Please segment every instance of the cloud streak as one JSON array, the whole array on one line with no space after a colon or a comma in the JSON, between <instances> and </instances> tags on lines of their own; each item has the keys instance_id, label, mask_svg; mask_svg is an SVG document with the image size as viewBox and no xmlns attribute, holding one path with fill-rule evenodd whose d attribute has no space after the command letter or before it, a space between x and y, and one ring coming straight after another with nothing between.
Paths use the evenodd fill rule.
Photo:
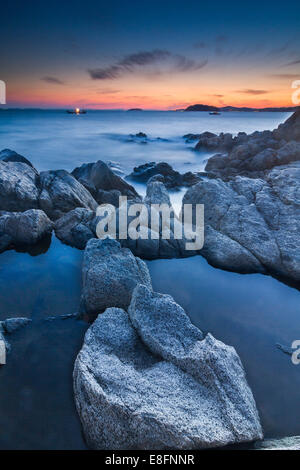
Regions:
<instances>
[{"instance_id":1,"label":"cloud streak","mask_svg":"<svg viewBox=\"0 0 300 470\"><path fill-rule=\"evenodd\" d=\"M56 84L63 85L64 83L63 81L55 77L51 76L46 76L42 78L41 79L41 80L47 83L52 84Z\"/></svg>"},{"instance_id":2,"label":"cloud streak","mask_svg":"<svg viewBox=\"0 0 300 470\"><path fill-rule=\"evenodd\" d=\"M155 49L151 51L143 51L125 56L123 59L107 67L88 69L88 73L93 80L98 80L117 79L129 73L136 73L150 66L160 66L161 70L154 71L159 75L163 73L192 71L199 70L207 64L206 60L199 62L181 55L172 53L166 50Z\"/></svg>"},{"instance_id":3,"label":"cloud streak","mask_svg":"<svg viewBox=\"0 0 300 470\"><path fill-rule=\"evenodd\" d=\"M268 92L267 90L253 89L245 89L241 90L237 90L236 93L239 93L251 95L260 95L267 94Z\"/></svg>"}]
</instances>

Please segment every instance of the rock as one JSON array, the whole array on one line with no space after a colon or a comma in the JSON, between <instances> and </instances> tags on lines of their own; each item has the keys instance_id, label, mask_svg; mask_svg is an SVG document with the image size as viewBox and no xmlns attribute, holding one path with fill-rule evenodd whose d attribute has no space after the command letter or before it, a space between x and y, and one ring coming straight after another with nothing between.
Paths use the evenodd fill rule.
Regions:
<instances>
[{"instance_id":1,"label":"rock","mask_svg":"<svg viewBox=\"0 0 300 470\"><path fill-rule=\"evenodd\" d=\"M92 222L95 217L95 212L85 208L76 208L63 216L56 221L54 227L55 233L57 237L65 244L70 245L79 249L84 249L89 239L97 237L94 229L94 225Z\"/></svg>"},{"instance_id":2,"label":"rock","mask_svg":"<svg viewBox=\"0 0 300 470\"><path fill-rule=\"evenodd\" d=\"M241 134L233 138L230 145L223 144L224 136L222 135L214 137L200 137L196 150L204 147L209 150L223 149L227 150L228 154L226 158L215 155L208 160L205 170L223 178L227 178L239 174L252 177L263 177L265 171L279 165L284 165L294 161L300 161L300 114L298 110L283 124L273 131L265 131L261 132L257 131L249 135Z\"/></svg>"},{"instance_id":3,"label":"rock","mask_svg":"<svg viewBox=\"0 0 300 470\"><path fill-rule=\"evenodd\" d=\"M290 436L292 437L288 437L277 439L264 439L263 441L259 441L255 443L254 448L256 450L300 450L300 436Z\"/></svg>"},{"instance_id":4,"label":"rock","mask_svg":"<svg viewBox=\"0 0 300 470\"><path fill-rule=\"evenodd\" d=\"M95 163L84 164L80 167L73 169L72 175L86 187L97 201L100 205L102 203L103 191L117 190L123 195L129 198L139 198L139 196L133 187L116 174L103 162L99 160Z\"/></svg>"},{"instance_id":5,"label":"rock","mask_svg":"<svg viewBox=\"0 0 300 470\"><path fill-rule=\"evenodd\" d=\"M195 150L204 150L202 149L209 150L230 150L232 147L234 142L233 139L232 134L226 133L227 134L221 133L218 137L217 135L205 132L206 133L200 134L199 140L195 147Z\"/></svg>"},{"instance_id":6,"label":"rock","mask_svg":"<svg viewBox=\"0 0 300 470\"><path fill-rule=\"evenodd\" d=\"M145 183L149 181L151 177L159 176L159 181L163 182L168 189L175 189L181 186L189 186L195 184L199 181L199 177L195 174L190 172L184 173L186 174L181 174L172 168L168 163L164 162L157 163L153 162L149 162L134 168L133 172L126 178L140 182Z\"/></svg>"},{"instance_id":7,"label":"rock","mask_svg":"<svg viewBox=\"0 0 300 470\"><path fill-rule=\"evenodd\" d=\"M11 334L12 333L22 328L32 321L31 320L31 319L20 317L16 318L10 318L5 320L1 322L5 333Z\"/></svg>"},{"instance_id":8,"label":"rock","mask_svg":"<svg viewBox=\"0 0 300 470\"><path fill-rule=\"evenodd\" d=\"M121 248L120 244L115 240L109 239L102 240L92 239L87 244L84 254L82 273L83 284L80 307L80 316L86 315L91 319L109 307L114 307L127 308L131 300L131 296L134 288L138 283L144 284L151 288L151 281L148 269L145 263L140 259L135 257L129 249L125 248Z\"/></svg>"},{"instance_id":9,"label":"rock","mask_svg":"<svg viewBox=\"0 0 300 470\"><path fill-rule=\"evenodd\" d=\"M240 359L233 348L218 341L210 334L205 337L190 321L182 308L169 296L153 293L148 287L139 285L135 288L128 313L122 309L110 308L100 315L86 333L84 344L76 360L73 374L75 400L88 446L93 449L201 449L262 439L262 432L256 407L251 391L248 386Z\"/></svg>"},{"instance_id":10,"label":"rock","mask_svg":"<svg viewBox=\"0 0 300 470\"><path fill-rule=\"evenodd\" d=\"M56 220L66 213L78 207L82 207L93 210L97 209L97 203L86 188L81 184L70 174L64 170L57 170L53 171L45 171L40 174L40 179L41 191L39 199L40 208L44 210L51 219Z\"/></svg>"},{"instance_id":11,"label":"rock","mask_svg":"<svg viewBox=\"0 0 300 470\"><path fill-rule=\"evenodd\" d=\"M31 167L34 168L32 164L29 160L15 152L9 149L5 149L0 152L0 160L6 162L18 162L25 163Z\"/></svg>"},{"instance_id":12,"label":"rock","mask_svg":"<svg viewBox=\"0 0 300 470\"><path fill-rule=\"evenodd\" d=\"M39 188L38 190L39 177L38 172L31 166L26 163L18 161L0 161L0 210L9 211L16 211L20 212L39 207Z\"/></svg>"},{"instance_id":13,"label":"rock","mask_svg":"<svg viewBox=\"0 0 300 470\"><path fill-rule=\"evenodd\" d=\"M11 245L17 247L19 246L34 245L44 238L50 235L52 231L52 223L44 212L38 209L31 209L24 212L11 212L4 215L0 216L0 243L1 251L3 251Z\"/></svg>"},{"instance_id":14,"label":"rock","mask_svg":"<svg viewBox=\"0 0 300 470\"><path fill-rule=\"evenodd\" d=\"M201 253L212 265L234 271L245 273L257 272L270 274L296 286L300 286L300 253L298 248L300 243L300 200L299 193L300 171L300 161L288 165L274 168L265 174L265 179L256 179L237 176L226 182L219 179L209 179L201 182L189 189L183 199L183 203L194 204L204 204L205 222L205 238L204 247Z\"/></svg>"},{"instance_id":15,"label":"rock","mask_svg":"<svg viewBox=\"0 0 300 470\"><path fill-rule=\"evenodd\" d=\"M153 181L153 180L147 183L146 197L144 199L144 203L147 204L166 204L170 206L171 204L169 195L164 184L158 181Z\"/></svg>"}]
</instances>

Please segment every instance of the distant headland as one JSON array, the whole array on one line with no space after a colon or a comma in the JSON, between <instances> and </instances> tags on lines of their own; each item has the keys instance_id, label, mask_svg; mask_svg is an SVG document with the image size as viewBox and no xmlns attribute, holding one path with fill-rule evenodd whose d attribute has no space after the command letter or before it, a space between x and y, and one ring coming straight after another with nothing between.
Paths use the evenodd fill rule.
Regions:
<instances>
[{"instance_id":1,"label":"distant headland","mask_svg":"<svg viewBox=\"0 0 300 470\"><path fill-rule=\"evenodd\" d=\"M249 111L258 112L293 112L300 108L299 106L287 107L270 107L262 108L240 107L228 106L222 107L218 107L209 105L201 104L195 104L191 105L181 111L204 111L209 112L213 111L226 112L232 111L251 112Z\"/></svg>"}]
</instances>

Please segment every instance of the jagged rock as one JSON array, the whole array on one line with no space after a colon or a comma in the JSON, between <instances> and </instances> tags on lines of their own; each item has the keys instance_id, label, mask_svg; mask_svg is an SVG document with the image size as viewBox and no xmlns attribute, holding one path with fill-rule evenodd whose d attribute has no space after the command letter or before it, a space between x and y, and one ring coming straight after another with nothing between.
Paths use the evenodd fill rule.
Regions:
<instances>
[{"instance_id":1,"label":"jagged rock","mask_svg":"<svg viewBox=\"0 0 300 470\"><path fill-rule=\"evenodd\" d=\"M150 162L141 165L137 167L135 167L133 171L127 178L132 180L145 183L149 181L151 177L159 176L159 181L163 182L168 189L175 189L181 186L190 186L197 183L199 181L199 177L196 173L189 172L182 174L172 168L168 163L164 162L157 163L155 162Z\"/></svg>"},{"instance_id":2,"label":"jagged rock","mask_svg":"<svg viewBox=\"0 0 300 470\"><path fill-rule=\"evenodd\" d=\"M86 188L81 184L70 174L64 170L58 170L54 171L45 171L40 174L40 178L41 192L39 198L40 209L43 209L50 218L55 220L71 210L78 207L82 207L93 210L97 209L97 203Z\"/></svg>"},{"instance_id":3,"label":"jagged rock","mask_svg":"<svg viewBox=\"0 0 300 470\"><path fill-rule=\"evenodd\" d=\"M170 296L153 293L149 288L140 285L135 288L128 313L122 309L110 308L100 315L86 333L84 344L76 360L74 370L74 386L75 400L88 446L93 449L196 449L223 446L227 444L251 441L262 438L262 432L256 407L251 391L248 386L240 359L233 348L218 341L210 334L205 337L190 321L184 311Z\"/></svg>"},{"instance_id":4,"label":"jagged rock","mask_svg":"<svg viewBox=\"0 0 300 470\"><path fill-rule=\"evenodd\" d=\"M292 437L288 437L277 439L265 439L261 441L256 442L254 446L255 450L300 450L300 436L290 436Z\"/></svg>"},{"instance_id":5,"label":"jagged rock","mask_svg":"<svg viewBox=\"0 0 300 470\"><path fill-rule=\"evenodd\" d=\"M0 216L0 251L3 251L11 245L18 246L34 245L45 237L50 235L52 231L52 223L44 212L38 209L31 209L24 212L10 212Z\"/></svg>"},{"instance_id":6,"label":"jagged rock","mask_svg":"<svg viewBox=\"0 0 300 470\"><path fill-rule=\"evenodd\" d=\"M15 152L9 149L5 149L0 152L0 160L6 162L18 162L25 163L33 168L34 168L32 164L29 160Z\"/></svg>"},{"instance_id":7,"label":"jagged rock","mask_svg":"<svg viewBox=\"0 0 300 470\"><path fill-rule=\"evenodd\" d=\"M84 164L80 167L73 169L72 175L82 184L87 188L99 204L102 204L103 195L103 191L107 192L113 190L117 190L123 195L129 198L139 198L139 196L133 187L116 174L103 162L99 160L95 163Z\"/></svg>"},{"instance_id":8,"label":"jagged rock","mask_svg":"<svg viewBox=\"0 0 300 470\"><path fill-rule=\"evenodd\" d=\"M183 203L198 204L204 204L205 224L206 229L204 247L201 253L214 266L239 272L258 272L271 274L295 285L300 287L300 253L299 249L300 239L300 200L299 193L300 171L300 161L288 165L274 168L265 174L265 179L255 179L238 176L232 179L227 183L219 179L210 179L199 183L188 190L183 199Z\"/></svg>"},{"instance_id":9,"label":"jagged rock","mask_svg":"<svg viewBox=\"0 0 300 470\"><path fill-rule=\"evenodd\" d=\"M26 163L18 161L2 161L0 163L0 210L9 211L16 211L20 212L39 207L39 188L38 190L39 177L38 172L31 166Z\"/></svg>"},{"instance_id":10,"label":"jagged rock","mask_svg":"<svg viewBox=\"0 0 300 470\"><path fill-rule=\"evenodd\" d=\"M82 273L83 286L82 291L80 307L80 312L81 316L86 315L91 319L109 307L114 307L127 308L131 300L131 296L134 288L139 282L151 288L151 281L148 269L145 263L140 259L135 257L130 250L126 248L122 248L116 240L108 239L103 240L91 239L87 244L84 254Z\"/></svg>"},{"instance_id":11,"label":"jagged rock","mask_svg":"<svg viewBox=\"0 0 300 470\"><path fill-rule=\"evenodd\" d=\"M148 182L146 192L146 196L144 199L144 203L147 204L164 204L171 205L170 198L168 193L164 184L158 181L154 181L152 180Z\"/></svg>"},{"instance_id":12,"label":"jagged rock","mask_svg":"<svg viewBox=\"0 0 300 470\"><path fill-rule=\"evenodd\" d=\"M223 178L227 178L239 174L255 177L263 177L265 171L279 165L284 165L294 161L300 160L300 112L296 111L286 122L273 131L254 132L250 135L239 135L232 140L232 145L227 147L217 142L222 140L222 133L220 136L207 138L208 142L213 140L217 145L211 146L207 143L206 148L215 150L225 148L229 154L225 157L215 155L208 160L205 170ZM205 146L205 139L203 138L197 145L199 148Z\"/></svg>"},{"instance_id":13,"label":"jagged rock","mask_svg":"<svg viewBox=\"0 0 300 470\"><path fill-rule=\"evenodd\" d=\"M62 242L75 247L79 249L84 249L89 239L96 238L95 227L92 221L95 217L95 213L89 209L83 208L76 208L63 216L56 221L54 226L55 234Z\"/></svg>"}]
</instances>

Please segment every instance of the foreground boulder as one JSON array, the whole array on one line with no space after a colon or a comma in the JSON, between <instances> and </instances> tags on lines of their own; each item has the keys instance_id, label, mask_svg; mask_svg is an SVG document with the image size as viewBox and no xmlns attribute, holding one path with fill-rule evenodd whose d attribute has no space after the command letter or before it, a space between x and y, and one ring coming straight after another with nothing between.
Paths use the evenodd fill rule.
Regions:
<instances>
[{"instance_id":1,"label":"foreground boulder","mask_svg":"<svg viewBox=\"0 0 300 470\"><path fill-rule=\"evenodd\" d=\"M210 179L202 182L189 189L183 199L183 203L197 204L204 203L205 223L205 240L204 247L201 253L213 266L243 273L250 273L257 272L271 274L281 279L300 287L300 201L299 197L300 181L300 161L288 165L274 168L265 174L265 179L255 179L238 176L227 182L217 179Z\"/></svg>"},{"instance_id":2,"label":"foreground boulder","mask_svg":"<svg viewBox=\"0 0 300 470\"><path fill-rule=\"evenodd\" d=\"M0 160L0 210L5 211L25 211L28 209L35 209L39 208L39 190L38 186L39 180L39 174L33 167L21 161L10 161Z\"/></svg>"},{"instance_id":3,"label":"foreground boulder","mask_svg":"<svg viewBox=\"0 0 300 470\"><path fill-rule=\"evenodd\" d=\"M131 300L132 293L136 285L140 283L151 287L151 281L148 269L145 263L140 259L135 257L129 249L121 247L117 241L110 239L101 240L93 239L88 242L84 254L82 273L82 278L83 284L80 307L80 314L92 319L97 315L109 307L114 307L127 308Z\"/></svg>"},{"instance_id":4,"label":"foreground boulder","mask_svg":"<svg viewBox=\"0 0 300 470\"><path fill-rule=\"evenodd\" d=\"M11 246L14 247L35 245L41 240L51 234L53 225L49 218L47 216L42 210L35 209L31 209L24 212L9 212L0 214L0 251L3 251Z\"/></svg>"},{"instance_id":5,"label":"foreground boulder","mask_svg":"<svg viewBox=\"0 0 300 470\"><path fill-rule=\"evenodd\" d=\"M58 170L54 171L45 171L40 174L40 180L41 192L39 198L40 207L45 211L50 218L55 220L71 210L78 207L84 207L89 209L96 210L97 204L87 189L82 185L70 174L64 170Z\"/></svg>"},{"instance_id":6,"label":"foreground boulder","mask_svg":"<svg viewBox=\"0 0 300 470\"><path fill-rule=\"evenodd\" d=\"M240 359L233 348L222 343L209 334L205 337L190 321L182 308L169 296L154 293L145 286L136 286L128 312L121 309L110 308L97 318L86 334L83 347L77 357L74 369L74 386L75 400L88 446L93 449L200 449L262 439L262 432L256 407L251 391L248 386Z\"/></svg>"},{"instance_id":7,"label":"foreground boulder","mask_svg":"<svg viewBox=\"0 0 300 470\"><path fill-rule=\"evenodd\" d=\"M139 196L133 187L112 171L107 164L99 160L94 163L83 164L82 166L74 169L72 175L83 185L87 188L99 204L110 202L107 199L109 191L118 191L120 195L124 195L131 199L134 198L139 198Z\"/></svg>"}]
</instances>

